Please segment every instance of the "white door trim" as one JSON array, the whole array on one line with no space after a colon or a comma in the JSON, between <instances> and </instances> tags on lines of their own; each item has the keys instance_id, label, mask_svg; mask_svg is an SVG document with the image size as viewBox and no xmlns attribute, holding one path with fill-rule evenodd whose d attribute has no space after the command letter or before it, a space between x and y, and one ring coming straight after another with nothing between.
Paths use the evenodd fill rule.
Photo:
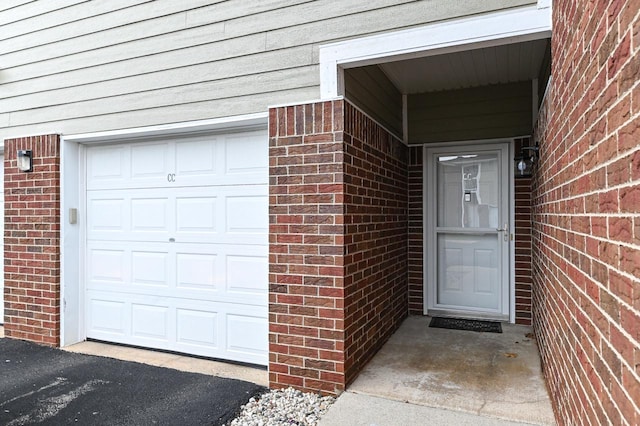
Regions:
<instances>
[{"instance_id":1,"label":"white door trim","mask_svg":"<svg viewBox=\"0 0 640 426\"><path fill-rule=\"evenodd\" d=\"M432 174L428 161L428 148L496 147L508 145L507 160L513 159L513 139L502 139L486 140L464 141L423 145L423 266L423 314L428 315L433 306L434 295L430 293L430 287L428 283L434 281L436 268L433 264L435 245L432 235L433 229L433 215L429 213L433 203L429 201L433 193L430 189ZM508 162L507 166L508 170L508 182L507 187L509 192L508 197L509 226L508 239L508 259L507 264L508 294L503 301L503 314L507 315L511 323L515 323L515 247L514 235L515 217L515 201L513 168ZM479 319L484 315L478 315Z\"/></svg>"},{"instance_id":2,"label":"white door trim","mask_svg":"<svg viewBox=\"0 0 640 426\"><path fill-rule=\"evenodd\" d=\"M83 285L84 269L85 232L84 227L86 223L83 210L85 189L85 174L84 145L102 144L128 140L137 140L168 135L181 136L203 133L227 132L266 129L268 124L268 112L245 115L144 127L69 135L62 135L61 140L60 178L61 186L60 218L61 252L60 312L61 318L60 343L62 347L71 345L86 340L84 309L84 289ZM69 223L70 209L77 209L77 224Z\"/></svg>"},{"instance_id":3,"label":"white door trim","mask_svg":"<svg viewBox=\"0 0 640 426\"><path fill-rule=\"evenodd\" d=\"M323 45L319 49L320 71L320 86L321 100L330 99L344 95L344 69L362 66L468 50L547 38L551 37L552 25L550 0L541 0L534 5L428 24L421 27L364 37Z\"/></svg>"}]
</instances>

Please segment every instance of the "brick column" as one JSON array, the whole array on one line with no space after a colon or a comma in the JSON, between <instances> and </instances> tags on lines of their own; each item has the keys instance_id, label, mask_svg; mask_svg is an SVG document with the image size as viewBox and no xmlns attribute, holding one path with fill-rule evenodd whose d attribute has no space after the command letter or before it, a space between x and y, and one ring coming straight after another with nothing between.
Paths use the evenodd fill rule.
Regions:
<instances>
[{"instance_id":1,"label":"brick column","mask_svg":"<svg viewBox=\"0 0 640 426\"><path fill-rule=\"evenodd\" d=\"M300 389L336 393L345 389L344 356L344 284L343 167L343 100L332 101L271 109L269 122L270 144L270 251L269 337L270 347L269 378L272 387L293 386Z\"/></svg>"},{"instance_id":2,"label":"brick column","mask_svg":"<svg viewBox=\"0 0 640 426\"><path fill-rule=\"evenodd\" d=\"M60 139L58 135L46 135L5 140L5 232L4 236L5 252L5 333L7 337L23 339L54 346L60 345ZM19 172L16 163L16 152L21 149L33 150L33 172Z\"/></svg>"},{"instance_id":3,"label":"brick column","mask_svg":"<svg viewBox=\"0 0 640 426\"><path fill-rule=\"evenodd\" d=\"M409 222L408 229L408 283L409 287L408 292L409 313L416 315L424 315L424 254L423 250L424 244L424 230L423 226L424 218L423 193L424 189L423 156L423 146L412 146L409 151L410 157L409 161L408 182L408 218Z\"/></svg>"},{"instance_id":4,"label":"brick column","mask_svg":"<svg viewBox=\"0 0 640 426\"><path fill-rule=\"evenodd\" d=\"M531 178L516 178L515 183L515 297L515 320L517 324L531 325L532 313L532 271L531 259L532 251L531 234L532 230L531 211Z\"/></svg>"},{"instance_id":5,"label":"brick column","mask_svg":"<svg viewBox=\"0 0 640 426\"><path fill-rule=\"evenodd\" d=\"M270 384L274 387L293 386L301 389L335 394L343 390L396 329L408 313L407 254L407 147L369 117L342 99L311 104L277 108L270 110L270 365Z\"/></svg>"},{"instance_id":6,"label":"brick column","mask_svg":"<svg viewBox=\"0 0 640 426\"><path fill-rule=\"evenodd\" d=\"M532 194L532 179L528 177L516 177L514 186L515 190L515 227L514 231L515 239L515 320L517 324L531 325L532 317L532 267L531 263L532 255ZM530 138L524 138L515 140L515 152L520 153L522 146L531 146Z\"/></svg>"}]
</instances>

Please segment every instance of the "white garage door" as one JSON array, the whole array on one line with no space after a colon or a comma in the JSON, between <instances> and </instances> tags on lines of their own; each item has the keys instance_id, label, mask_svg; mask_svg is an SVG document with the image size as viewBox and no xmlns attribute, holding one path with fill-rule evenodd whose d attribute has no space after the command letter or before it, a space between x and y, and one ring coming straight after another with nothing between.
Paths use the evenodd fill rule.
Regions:
<instances>
[{"instance_id":1,"label":"white garage door","mask_svg":"<svg viewBox=\"0 0 640 426\"><path fill-rule=\"evenodd\" d=\"M4 245L3 241L4 231L4 155L0 153L0 224L0 259L4 259ZM4 262L0 263L0 324L4 324L4 268L3 270Z\"/></svg>"},{"instance_id":2,"label":"white garage door","mask_svg":"<svg viewBox=\"0 0 640 426\"><path fill-rule=\"evenodd\" d=\"M87 149L86 207L87 213L85 262L87 337L103 340L265 365L268 361L268 139L263 131L151 142L98 146Z\"/></svg>"}]
</instances>

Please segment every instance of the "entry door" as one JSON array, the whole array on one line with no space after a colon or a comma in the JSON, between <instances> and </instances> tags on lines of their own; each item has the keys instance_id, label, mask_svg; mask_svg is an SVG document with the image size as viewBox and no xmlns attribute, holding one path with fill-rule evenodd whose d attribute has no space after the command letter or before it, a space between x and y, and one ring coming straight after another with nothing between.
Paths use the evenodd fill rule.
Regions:
<instances>
[{"instance_id":1,"label":"entry door","mask_svg":"<svg viewBox=\"0 0 640 426\"><path fill-rule=\"evenodd\" d=\"M476 318L484 318L505 320L509 318L509 190L509 144L492 144L488 145L448 148L432 148L427 150L427 240L426 308L429 314Z\"/></svg>"}]
</instances>

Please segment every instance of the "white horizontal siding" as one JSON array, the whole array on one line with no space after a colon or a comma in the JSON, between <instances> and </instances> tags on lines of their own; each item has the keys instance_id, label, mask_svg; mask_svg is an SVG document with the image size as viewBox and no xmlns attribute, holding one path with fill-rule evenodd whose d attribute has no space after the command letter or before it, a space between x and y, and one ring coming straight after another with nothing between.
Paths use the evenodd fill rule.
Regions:
<instances>
[{"instance_id":1,"label":"white horizontal siding","mask_svg":"<svg viewBox=\"0 0 640 426\"><path fill-rule=\"evenodd\" d=\"M318 66L314 65L306 68L298 68L261 73L229 79L160 89L123 95L114 97L114 102L106 102L102 99L74 102L61 107L55 106L12 112L10 116L10 124L17 126L25 125L34 122L46 122L54 113L57 120L66 120L79 117L88 117L114 113L141 110L183 104L203 102L209 100L219 100L223 102L229 98L247 96L256 93L272 93L307 87L316 87Z\"/></svg>"},{"instance_id":2,"label":"white horizontal siding","mask_svg":"<svg viewBox=\"0 0 640 426\"><path fill-rule=\"evenodd\" d=\"M52 0L36 2L37 1L20 1L4 0L0 8L4 12L0 16L0 26L2 26L2 38L13 36L10 24L31 20L31 22L41 22L40 17L44 15L82 3L87 3L89 0Z\"/></svg>"},{"instance_id":3,"label":"white horizontal siding","mask_svg":"<svg viewBox=\"0 0 640 426\"><path fill-rule=\"evenodd\" d=\"M121 112L113 114L106 114L88 119L83 117L61 121L43 122L21 126L14 126L9 129L13 135L46 134L57 132L69 134L94 132L98 129L118 129L135 127L138 123L157 123L161 124L170 123L177 123L192 120L202 120L219 117L236 116L244 114L248 111L263 112L267 110L263 108L256 111L256 105L270 105L274 97L274 93L261 93L247 96L237 96L223 101L217 100L174 105L144 110ZM293 89L277 94L279 100L284 104L297 102L303 99L313 99L317 94L317 88L315 87ZM151 115L153 121L148 120ZM0 132L5 132L4 128Z\"/></svg>"},{"instance_id":4,"label":"white horizontal siding","mask_svg":"<svg viewBox=\"0 0 640 426\"><path fill-rule=\"evenodd\" d=\"M35 2L37 0L5 0L0 3L0 11L5 11L16 7Z\"/></svg>"},{"instance_id":5,"label":"white horizontal siding","mask_svg":"<svg viewBox=\"0 0 640 426\"><path fill-rule=\"evenodd\" d=\"M465 2L451 2L447 0L371 0L366 2L331 0L266 0L247 2L243 0L186 0L182 1L158 0L50 0L33 2L3 1L0 22L4 22L0 36L0 137L39 133L45 131L72 133L134 127L265 111L268 105L319 98L318 46L326 42L378 32L399 29L454 17L534 3L530 0L473 0Z\"/></svg>"},{"instance_id":6,"label":"white horizontal siding","mask_svg":"<svg viewBox=\"0 0 640 426\"><path fill-rule=\"evenodd\" d=\"M3 42L3 49L5 44L12 50L24 47L21 42L25 39L33 40L36 45L47 44L79 35L83 27L92 30L88 24L107 14L115 14L123 9L127 9L137 4L148 3L152 0L125 0L99 1L67 1L55 0L50 2L42 0L28 5L30 10L23 18L4 25L0 37ZM51 5L63 3L64 7L56 8L49 11L44 5ZM103 28L99 26L93 28L93 32ZM102 27L110 25L106 19ZM13 11L21 12L23 8L17 8ZM41 36L38 40L37 35Z\"/></svg>"},{"instance_id":7,"label":"white horizontal siding","mask_svg":"<svg viewBox=\"0 0 640 426\"><path fill-rule=\"evenodd\" d=\"M266 52L257 58L253 55L217 60L214 68L207 62L200 64L172 68L160 67L155 70L149 70L131 75L95 82L86 72L78 71L56 75L49 78L31 79L28 87L21 83L9 83L2 88L6 95L14 95L0 100L0 112L14 112L49 106L62 105L93 99L112 97L135 93L200 84L205 85L213 81L235 78L285 69L282 64L287 64L290 69L296 69L300 72L306 72L304 68L313 64L313 52L311 46L301 46L291 49ZM117 63L122 72L128 70L122 63ZM148 66L150 62L140 61L143 65ZM73 80L73 86L69 86L69 79ZM178 65L176 60L172 65ZM28 94L26 90L33 90ZM20 96L21 90L25 93Z\"/></svg>"}]
</instances>

